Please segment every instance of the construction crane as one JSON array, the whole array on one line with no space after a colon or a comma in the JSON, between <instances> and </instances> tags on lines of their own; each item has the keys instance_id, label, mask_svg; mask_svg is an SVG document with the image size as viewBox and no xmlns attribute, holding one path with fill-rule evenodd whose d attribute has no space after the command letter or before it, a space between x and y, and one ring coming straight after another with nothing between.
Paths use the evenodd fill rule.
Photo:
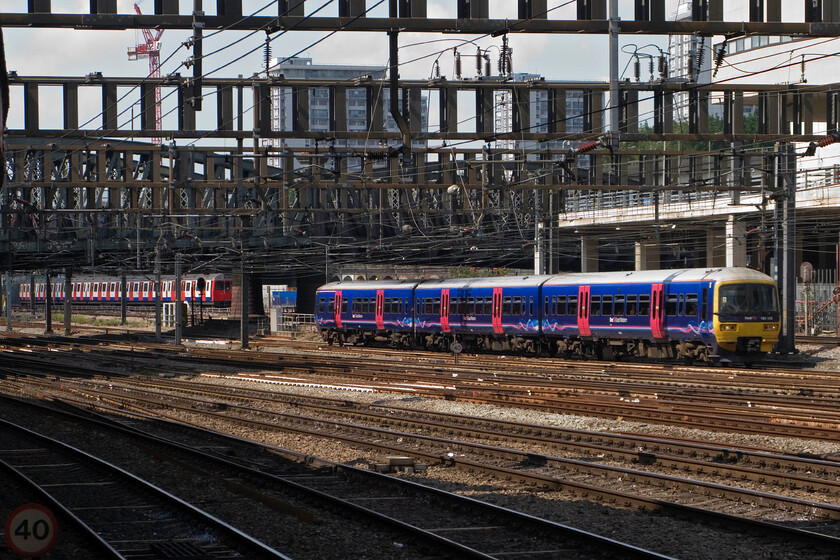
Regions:
<instances>
[{"instance_id":1,"label":"construction crane","mask_svg":"<svg viewBox=\"0 0 840 560\"><path fill-rule=\"evenodd\" d=\"M128 48L128 60L135 60L146 57L149 59L149 78L155 79L160 77L160 39L163 33L163 29L151 29L143 28L142 31L145 42ZM157 85L154 90L155 100L155 115L154 130L162 130L161 97L161 89ZM134 8L137 15L142 15L139 3L135 2ZM161 138L151 138L152 143L157 144L161 144Z\"/></svg>"}]
</instances>

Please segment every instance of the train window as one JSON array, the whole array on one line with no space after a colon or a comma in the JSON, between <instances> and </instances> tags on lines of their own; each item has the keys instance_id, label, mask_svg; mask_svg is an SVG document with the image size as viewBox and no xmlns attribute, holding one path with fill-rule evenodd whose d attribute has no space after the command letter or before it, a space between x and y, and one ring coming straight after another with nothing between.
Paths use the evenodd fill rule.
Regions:
<instances>
[{"instance_id":1,"label":"train window","mask_svg":"<svg viewBox=\"0 0 840 560\"><path fill-rule=\"evenodd\" d=\"M353 299L352 307L352 311L353 313L357 313L360 311L359 306L359 301L358 297Z\"/></svg>"},{"instance_id":2,"label":"train window","mask_svg":"<svg viewBox=\"0 0 840 560\"><path fill-rule=\"evenodd\" d=\"M144 282L143 285L143 292L146 293L149 291L149 282Z\"/></svg>"},{"instance_id":3,"label":"train window","mask_svg":"<svg viewBox=\"0 0 840 560\"><path fill-rule=\"evenodd\" d=\"M578 296L568 296L568 305L566 314L576 316L578 309Z\"/></svg>"},{"instance_id":4,"label":"train window","mask_svg":"<svg viewBox=\"0 0 840 560\"><path fill-rule=\"evenodd\" d=\"M556 297L549 298L549 296L545 296L544 301L544 315L550 315L553 308L553 301L556 301Z\"/></svg>"},{"instance_id":5,"label":"train window","mask_svg":"<svg viewBox=\"0 0 840 560\"><path fill-rule=\"evenodd\" d=\"M557 299L555 309L555 315L567 315L567 301L566 296L557 296Z\"/></svg>"},{"instance_id":6,"label":"train window","mask_svg":"<svg viewBox=\"0 0 840 560\"><path fill-rule=\"evenodd\" d=\"M591 295L590 298L590 308L589 306L590 311L589 316L597 316L601 314L601 296L597 295Z\"/></svg>"},{"instance_id":7,"label":"train window","mask_svg":"<svg viewBox=\"0 0 840 560\"><path fill-rule=\"evenodd\" d=\"M476 303L476 314L488 315L492 315L492 298L477 298Z\"/></svg>"},{"instance_id":8,"label":"train window","mask_svg":"<svg viewBox=\"0 0 840 560\"><path fill-rule=\"evenodd\" d=\"M510 314L514 315L520 315L522 312L522 306L521 297L512 298Z\"/></svg>"},{"instance_id":9,"label":"train window","mask_svg":"<svg viewBox=\"0 0 840 560\"><path fill-rule=\"evenodd\" d=\"M678 312L677 310L678 315L684 315L684 294L680 294L679 296L678 307Z\"/></svg>"},{"instance_id":10,"label":"train window","mask_svg":"<svg viewBox=\"0 0 840 560\"><path fill-rule=\"evenodd\" d=\"M673 316L677 315L678 305L678 298L677 294L668 294L666 300L665 311L667 316Z\"/></svg>"},{"instance_id":11,"label":"train window","mask_svg":"<svg viewBox=\"0 0 840 560\"><path fill-rule=\"evenodd\" d=\"M685 294L685 315L689 317L696 317L698 310L698 298L697 294Z\"/></svg>"},{"instance_id":12,"label":"train window","mask_svg":"<svg viewBox=\"0 0 840 560\"><path fill-rule=\"evenodd\" d=\"M613 315L613 296L609 295L604 295L602 298L602 315L609 316Z\"/></svg>"},{"instance_id":13,"label":"train window","mask_svg":"<svg viewBox=\"0 0 840 560\"><path fill-rule=\"evenodd\" d=\"M325 310L325 298L319 298L318 305L318 312L322 314Z\"/></svg>"},{"instance_id":14,"label":"train window","mask_svg":"<svg viewBox=\"0 0 840 560\"><path fill-rule=\"evenodd\" d=\"M511 315L512 313L512 297L505 297L503 300L503 314L506 315Z\"/></svg>"},{"instance_id":15,"label":"train window","mask_svg":"<svg viewBox=\"0 0 840 560\"><path fill-rule=\"evenodd\" d=\"M708 310L708 288L702 288L701 320L705 320L707 316Z\"/></svg>"},{"instance_id":16,"label":"train window","mask_svg":"<svg viewBox=\"0 0 840 560\"><path fill-rule=\"evenodd\" d=\"M528 314L532 316L534 313L534 300L533 296L529 296L529 307Z\"/></svg>"},{"instance_id":17,"label":"train window","mask_svg":"<svg viewBox=\"0 0 840 560\"><path fill-rule=\"evenodd\" d=\"M329 298L327 304L327 312L331 314L334 314L335 310L335 305L334 298ZM322 312L323 310L323 300L322 298L321 302Z\"/></svg>"},{"instance_id":18,"label":"train window","mask_svg":"<svg viewBox=\"0 0 840 560\"><path fill-rule=\"evenodd\" d=\"M638 315L643 316L648 316L650 313L650 294L640 294L638 301Z\"/></svg>"},{"instance_id":19,"label":"train window","mask_svg":"<svg viewBox=\"0 0 840 560\"><path fill-rule=\"evenodd\" d=\"M392 302L391 298L383 298L383 313L390 313L391 303Z\"/></svg>"},{"instance_id":20,"label":"train window","mask_svg":"<svg viewBox=\"0 0 840 560\"><path fill-rule=\"evenodd\" d=\"M616 316L623 316L625 313L625 295L616 295L614 299L614 303L613 314Z\"/></svg>"},{"instance_id":21,"label":"train window","mask_svg":"<svg viewBox=\"0 0 840 560\"><path fill-rule=\"evenodd\" d=\"M432 315L437 315L439 316L441 312L441 302L440 298L434 298L433 301Z\"/></svg>"},{"instance_id":22,"label":"train window","mask_svg":"<svg viewBox=\"0 0 840 560\"><path fill-rule=\"evenodd\" d=\"M633 316L637 314L637 295L633 294L626 296L626 316Z\"/></svg>"},{"instance_id":23,"label":"train window","mask_svg":"<svg viewBox=\"0 0 840 560\"><path fill-rule=\"evenodd\" d=\"M348 302L347 298L342 298L341 305L341 313L347 313L348 311Z\"/></svg>"}]
</instances>

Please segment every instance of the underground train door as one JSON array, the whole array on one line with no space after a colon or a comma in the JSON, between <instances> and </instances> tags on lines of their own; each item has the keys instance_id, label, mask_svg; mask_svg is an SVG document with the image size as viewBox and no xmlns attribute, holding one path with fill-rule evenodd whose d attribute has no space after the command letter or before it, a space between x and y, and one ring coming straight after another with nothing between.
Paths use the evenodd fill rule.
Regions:
<instances>
[{"instance_id":1,"label":"underground train door","mask_svg":"<svg viewBox=\"0 0 840 560\"><path fill-rule=\"evenodd\" d=\"M492 325L494 333L500 334L503 333L502 318L502 305L503 301L502 292L502 288L493 288L492 309Z\"/></svg>"},{"instance_id":2,"label":"underground train door","mask_svg":"<svg viewBox=\"0 0 840 560\"><path fill-rule=\"evenodd\" d=\"M579 332L581 336L591 336L591 331L589 323L590 313L590 296L591 286L579 286L578 301L578 310L577 315Z\"/></svg>"},{"instance_id":3,"label":"underground train door","mask_svg":"<svg viewBox=\"0 0 840 560\"><path fill-rule=\"evenodd\" d=\"M384 330L384 290L377 290L376 294L375 307L375 319L376 325L378 330Z\"/></svg>"},{"instance_id":4,"label":"underground train door","mask_svg":"<svg viewBox=\"0 0 840 560\"><path fill-rule=\"evenodd\" d=\"M441 292L441 301L440 316L441 330L444 332L450 332L449 315L450 293L450 289L443 289Z\"/></svg>"},{"instance_id":5,"label":"underground train door","mask_svg":"<svg viewBox=\"0 0 840 560\"><path fill-rule=\"evenodd\" d=\"M342 328L341 314L342 300L342 290L336 290L334 298L334 316L335 324L337 328Z\"/></svg>"},{"instance_id":6,"label":"underground train door","mask_svg":"<svg viewBox=\"0 0 840 560\"><path fill-rule=\"evenodd\" d=\"M651 330L654 338L665 338L664 313L664 284L653 284L651 292L650 319Z\"/></svg>"}]
</instances>

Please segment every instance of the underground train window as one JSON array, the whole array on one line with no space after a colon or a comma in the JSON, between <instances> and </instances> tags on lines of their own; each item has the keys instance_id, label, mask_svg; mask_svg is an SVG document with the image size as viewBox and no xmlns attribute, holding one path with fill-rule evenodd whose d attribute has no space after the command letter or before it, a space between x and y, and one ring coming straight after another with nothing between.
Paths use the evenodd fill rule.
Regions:
<instances>
[{"instance_id":1,"label":"underground train window","mask_svg":"<svg viewBox=\"0 0 840 560\"><path fill-rule=\"evenodd\" d=\"M686 294L685 299L685 315L691 317L696 317L698 310L698 294Z\"/></svg>"},{"instance_id":2,"label":"underground train window","mask_svg":"<svg viewBox=\"0 0 840 560\"><path fill-rule=\"evenodd\" d=\"M613 296L609 295L604 295L602 298L602 309L601 311L602 315L607 316L613 315Z\"/></svg>"},{"instance_id":3,"label":"underground train window","mask_svg":"<svg viewBox=\"0 0 840 560\"><path fill-rule=\"evenodd\" d=\"M625 295L616 295L614 299L614 303L613 314L616 316L623 316L625 313Z\"/></svg>"},{"instance_id":4,"label":"underground train window","mask_svg":"<svg viewBox=\"0 0 840 560\"><path fill-rule=\"evenodd\" d=\"M642 316L646 316L650 314L650 294L640 294L638 301L638 315Z\"/></svg>"},{"instance_id":5,"label":"underground train window","mask_svg":"<svg viewBox=\"0 0 840 560\"><path fill-rule=\"evenodd\" d=\"M601 295L590 295L590 308L589 306L590 311L589 316L596 316L601 314Z\"/></svg>"},{"instance_id":6,"label":"underground train window","mask_svg":"<svg viewBox=\"0 0 840 560\"><path fill-rule=\"evenodd\" d=\"M626 296L626 315L628 316L637 315L637 295L633 294Z\"/></svg>"},{"instance_id":7,"label":"underground train window","mask_svg":"<svg viewBox=\"0 0 840 560\"><path fill-rule=\"evenodd\" d=\"M777 312L777 303L775 291L772 285L756 284L721 285L719 292L719 307L721 313L752 313Z\"/></svg>"},{"instance_id":8,"label":"underground train window","mask_svg":"<svg viewBox=\"0 0 840 560\"><path fill-rule=\"evenodd\" d=\"M567 300L566 296L557 296L557 304L555 308L555 315L567 315Z\"/></svg>"},{"instance_id":9,"label":"underground train window","mask_svg":"<svg viewBox=\"0 0 840 560\"><path fill-rule=\"evenodd\" d=\"M678 303L678 294L668 294L666 301L666 315L671 316L677 315Z\"/></svg>"}]
</instances>

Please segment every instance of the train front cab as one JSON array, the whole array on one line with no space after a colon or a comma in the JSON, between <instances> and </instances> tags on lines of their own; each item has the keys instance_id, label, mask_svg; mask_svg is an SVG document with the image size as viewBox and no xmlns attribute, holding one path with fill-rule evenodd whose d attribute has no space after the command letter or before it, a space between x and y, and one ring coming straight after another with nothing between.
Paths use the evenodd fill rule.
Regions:
<instances>
[{"instance_id":1,"label":"train front cab","mask_svg":"<svg viewBox=\"0 0 840 560\"><path fill-rule=\"evenodd\" d=\"M780 315L776 285L771 281L758 281L748 282L735 280L715 282L713 299L714 311L713 329L715 334L716 358L722 362L754 362L759 360L767 353L771 352L778 340L780 329Z\"/></svg>"}]
</instances>

